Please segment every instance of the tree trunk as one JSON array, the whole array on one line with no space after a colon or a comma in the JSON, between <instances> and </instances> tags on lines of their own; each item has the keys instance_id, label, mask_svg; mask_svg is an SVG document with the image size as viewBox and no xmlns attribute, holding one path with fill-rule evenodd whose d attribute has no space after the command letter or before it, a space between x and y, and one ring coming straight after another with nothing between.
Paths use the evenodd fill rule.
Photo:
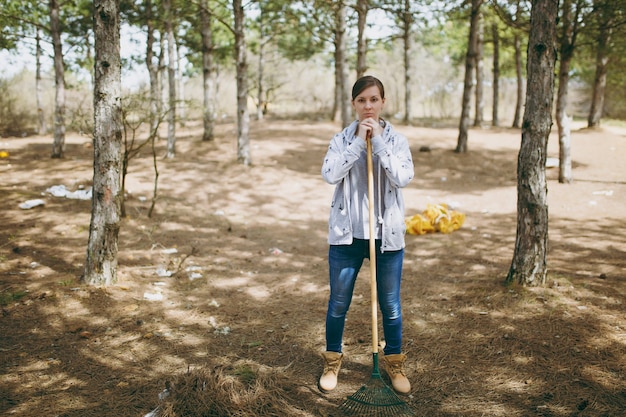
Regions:
<instances>
[{"instance_id":1,"label":"tree trunk","mask_svg":"<svg viewBox=\"0 0 626 417\"><path fill-rule=\"evenodd\" d=\"M475 68L476 72L475 107L475 111L474 127L481 127L484 120L484 63L483 59L484 47L484 22L482 17L482 13L479 13L478 20L478 27L476 41L476 55L475 59L476 61Z\"/></svg>"},{"instance_id":2,"label":"tree trunk","mask_svg":"<svg viewBox=\"0 0 626 417\"><path fill-rule=\"evenodd\" d=\"M492 126L496 127L499 126L499 116L498 112L499 104L499 78L500 74L499 53L499 32L497 23L493 23L492 26L493 48L493 95L492 118Z\"/></svg>"},{"instance_id":3,"label":"tree trunk","mask_svg":"<svg viewBox=\"0 0 626 417\"><path fill-rule=\"evenodd\" d=\"M265 48L266 42L265 23L264 19L263 8L261 7L259 19L259 47L258 56L257 79L257 106L256 110L257 116L257 120L263 120L266 101L264 97L265 92L264 87L264 74L263 72L265 64Z\"/></svg>"},{"instance_id":4,"label":"tree trunk","mask_svg":"<svg viewBox=\"0 0 626 417\"><path fill-rule=\"evenodd\" d=\"M520 36L517 32L514 36L515 60L516 73L517 89L515 111L512 127L515 128L521 128L522 109L523 101L524 88L523 87L524 83L522 73L522 54Z\"/></svg>"},{"instance_id":5,"label":"tree trunk","mask_svg":"<svg viewBox=\"0 0 626 417\"><path fill-rule=\"evenodd\" d=\"M236 65L237 91L237 108L238 146L237 159L239 163L247 166L251 164L249 136L249 113L247 105L248 88L247 71L246 42L244 28L244 21L245 15L242 0L233 0Z\"/></svg>"},{"instance_id":6,"label":"tree trunk","mask_svg":"<svg viewBox=\"0 0 626 417\"><path fill-rule=\"evenodd\" d=\"M161 117L165 117L167 111L166 107L169 100L168 97L168 84L166 83L167 75L166 55L167 51L167 34L163 30L159 30L160 48L158 59L158 89L160 113Z\"/></svg>"},{"instance_id":7,"label":"tree trunk","mask_svg":"<svg viewBox=\"0 0 626 417\"><path fill-rule=\"evenodd\" d=\"M42 92L41 63L41 42L40 31L38 27L36 30L36 51L35 55L36 61L36 72L35 76L36 80L36 96L38 119L38 133L42 135L46 134L47 130L46 120L44 111L43 106L42 96Z\"/></svg>"},{"instance_id":8,"label":"tree trunk","mask_svg":"<svg viewBox=\"0 0 626 417\"><path fill-rule=\"evenodd\" d=\"M257 90L257 107L256 111L257 115L257 120L262 121L264 117L264 113L267 106L267 93L264 88L264 77L265 55L265 49L264 51L265 44L264 40L261 40L259 46L258 66L257 83L258 83Z\"/></svg>"},{"instance_id":9,"label":"tree trunk","mask_svg":"<svg viewBox=\"0 0 626 417\"><path fill-rule=\"evenodd\" d=\"M560 39L558 85L558 89L556 107L556 120L558 128L559 144L559 183L572 183L571 138L571 128L570 124L571 120L567 115L566 110L568 102L569 72L574 51L576 34L576 18L572 18L572 0L564 0L561 17L562 27L562 31Z\"/></svg>"},{"instance_id":10,"label":"tree trunk","mask_svg":"<svg viewBox=\"0 0 626 417\"><path fill-rule=\"evenodd\" d=\"M203 60L203 136L202 141L210 141L214 140L215 111L214 108L215 90L213 74L213 44L212 17L208 7L208 0L205 0L200 7L201 19L202 54Z\"/></svg>"},{"instance_id":11,"label":"tree trunk","mask_svg":"<svg viewBox=\"0 0 626 417\"><path fill-rule=\"evenodd\" d=\"M54 53L55 90L54 136L51 158L61 158L64 156L65 146L65 93L64 67L61 34L59 17L60 9L58 0L49 0L50 18L50 27Z\"/></svg>"},{"instance_id":12,"label":"tree trunk","mask_svg":"<svg viewBox=\"0 0 626 417\"><path fill-rule=\"evenodd\" d=\"M176 154L175 144L176 146L176 68L173 22L173 9L171 0L164 0L163 5L165 17L165 29L167 37L168 81L168 128L167 151L167 158L175 158Z\"/></svg>"},{"instance_id":13,"label":"tree trunk","mask_svg":"<svg viewBox=\"0 0 626 417\"><path fill-rule=\"evenodd\" d=\"M556 114L556 118L558 130L559 144L559 175L558 177L559 183L571 183L573 179L572 177L571 144L571 121L566 112L568 97L568 85L569 77L567 73L571 62L561 55L559 74L559 83L557 97Z\"/></svg>"},{"instance_id":14,"label":"tree trunk","mask_svg":"<svg viewBox=\"0 0 626 417\"><path fill-rule=\"evenodd\" d=\"M531 12L531 24L529 36L527 72L528 78L525 109L522 132L522 140L518 158L517 179L518 183L517 188L518 195L517 206L517 233L514 254L506 282L532 286L542 285L546 282L547 268L548 222L547 187L545 168L548 138L552 123L551 114L554 90L554 73L556 57L556 24L558 13L558 0L535 0Z\"/></svg>"},{"instance_id":15,"label":"tree trunk","mask_svg":"<svg viewBox=\"0 0 626 417\"><path fill-rule=\"evenodd\" d=\"M178 117L181 127L186 127L186 119L187 113L186 109L185 92L184 69L178 38L174 37L175 41L176 71L176 79L178 84L177 91L177 99L176 99L178 111L177 112Z\"/></svg>"},{"instance_id":16,"label":"tree trunk","mask_svg":"<svg viewBox=\"0 0 626 417\"><path fill-rule=\"evenodd\" d=\"M335 108L333 120L336 120L340 113L342 126L346 127L352 121L351 102L348 90L347 42L346 17L347 11L346 4L342 1L337 4L335 16L335 73Z\"/></svg>"},{"instance_id":17,"label":"tree trunk","mask_svg":"<svg viewBox=\"0 0 626 417\"><path fill-rule=\"evenodd\" d=\"M609 56L606 50L602 51L599 49L597 53L596 64L596 69L593 87L591 106L588 119L588 127L596 127L600 126L602 116L603 116L604 103L607 79Z\"/></svg>"},{"instance_id":18,"label":"tree trunk","mask_svg":"<svg viewBox=\"0 0 626 417\"><path fill-rule=\"evenodd\" d=\"M613 29L614 12L603 2L593 1L596 4L599 21L599 30L597 42L596 67L590 111L588 117L588 128L600 126L601 119L603 115L605 94L611 41Z\"/></svg>"},{"instance_id":19,"label":"tree trunk","mask_svg":"<svg viewBox=\"0 0 626 417\"><path fill-rule=\"evenodd\" d=\"M412 104L411 106L412 98L411 94L412 88L413 56L412 27L413 17L411 13L409 0L405 0L403 14L403 26L404 31L403 35L404 47L404 60L405 82L405 106L404 123L409 124L411 119L412 111Z\"/></svg>"},{"instance_id":20,"label":"tree trunk","mask_svg":"<svg viewBox=\"0 0 626 417\"><path fill-rule=\"evenodd\" d=\"M366 58L367 52L367 40L365 32L368 10L369 10L368 0L357 0L357 4L356 8L358 15L358 22L357 24L358 28L357 51L357 60L356 67L357 79L365 75L367 69L367 62Z\"/></svg>"},{"instance_id":21,"label":"tree trunk","mask_svg":"<svg viewBox=\"0 0 626 417\"><path fill-rule=\"evenodd\" d=\"M149 76L150 84L150 132L155 135L155 138L158 138L157 128L159 124L160 113L161 109L159 96L158 65L154 61L154 50L153 50L155 42L154 33L155 30L153 20L152 0L146 0L146 18L147 30L146 53L146 64Z\"/></svg>"},{"instance_id":22,"label":"tree trunk","mask_svg":"<svg viewBox=\"0 0 626 417\"><path fill-rule=\"evenodd\" d=\"M477 52L477 42L478 26L480 15L480 10L483 0L472 0L471 5L470 28L469 33L467 50L465 62L465 70L464 87L462 101L462 110L459 128L459 133L455 152L460 153L467 152L468 135L470 120L470 104L472 93L474 79L474 75Z\"/></svg>"},{"instance_id":23,"label":"tree trunk","mask_svg":"<svg viewBox=\"0 0 626 417\"><path fill-rule=\"evenodd\" d=\"M95 61L94 106L94 165L92 210L89 237L83 282L93 285L108 285L117 282L118 237L120 226L120 214L122 195L121 188L122 131L121 80L119 5L118 0L94 0Z\"/></svg>"}]
</instances>

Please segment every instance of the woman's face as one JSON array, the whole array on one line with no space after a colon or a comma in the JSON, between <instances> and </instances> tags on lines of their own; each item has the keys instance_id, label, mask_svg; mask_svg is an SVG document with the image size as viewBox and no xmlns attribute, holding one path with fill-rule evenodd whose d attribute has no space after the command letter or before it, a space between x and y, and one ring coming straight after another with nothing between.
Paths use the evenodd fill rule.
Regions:
<instances>
[{"instance_id":1,"label":"woman's face","mask_svg":"<svg viewBox=\"0 0 626 417\"><path fill-rule=\"evenodd\" d=\"M365 89L352 101L352 105L355 110L359 121L362 121L368 118L372 118L379 121L379 117L384 105L385 99L381 97L380 91L377 86L370 86Z\"/></svg>"}]
</instances>

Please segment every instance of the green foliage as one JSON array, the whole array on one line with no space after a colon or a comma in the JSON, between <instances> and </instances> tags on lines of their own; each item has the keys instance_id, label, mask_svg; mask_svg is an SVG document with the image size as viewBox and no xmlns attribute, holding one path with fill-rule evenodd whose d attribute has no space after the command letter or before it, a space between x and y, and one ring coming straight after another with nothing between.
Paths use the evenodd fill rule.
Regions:
<instances>
[{"instance_id":1,"label":"green foliage","mask_svg":"<svg viewBox=\"0 0 626 417\"><path fill-rule=\"evenodd\" d=\"M467 51L466 47L469 28L469 24L459 24L458 22L448 21L442 24L438 24L421 33L420 40L423 40L424 45L435 51L448 56L454 65L459 65L465 61L465 55Z\"/></svg>"},{"instance_id":2,"label":"green foliage","mask_svg":"<svg viewBox=\"0 0 626 417\"><path fill-rule=\"evenodd\" d=\"M0 17L0 50L13 50L16 48L18 39L11 30L11 29Z\"/></svg>"},{"instance_id":3,"label":"green foliage","mask_svg":"<svg viewBox=\"0 0 626 417\"><path fill-rule=\"evenodd\" d=\"M256 0L245 4L247 16L246 33L249 51L255 54L263 45L267 58L272 55L270 67L280 61L281 68L313 65L314 58L325 69L332 68L335 15L338 2L329 0ZM228 73L233 64L232 4L215 0L173 1L173 16L165 17L161 0L120 0L121 21L143 40L149 22L155 34L154 55L156 60L163 45L161 38L165 18L173 19L180 52L188 62L184 76L200 76L202 70L200 5L207 5L213 17L213 57L216 64ZM408 3L416 50L426 51L427 58L438 61L433 65L449 64L450 69L439 83L454 84L450 76L464 67L469 26L469 1L414 0ZM70 0L61 2L61 19L69 94L67 122L70 130L90 130L92 115L82 110L91 108L89 94L85 95L85 86L73 80L85 79L93 67L92 0ZM521 36L521 49L526 52L528 22L531 2L514 0L484 1L481 9L484 16L484 50L485 70L491 71L490 61L493 53L491 25L498 24L500 47L500 75L503 79L515 77L514 35ZM17 50L34 53L34 37L38 27L43 37L43 45L49 42L49 14L47 1L25 0L0 0L0 49ZM622 66L626 40L624 28L626 0L596 0L585 4L608 9L615 25L610 57L606 103L607 114L616 117L626 113L626 99L622 98L626 79L619 70ZM597 13L587 8L572 65L572 78L587 88L591 87L595 74L596 30L601 24ZM396 41L405 22L405 2L401 0L371 0L368 6L386 14L385 26L392 22L392 33L389 38L369 42L370 58L387 51L389 59L401 59L396 50ZM0 97L0 131L18 133L34 129L36 116L32 102L25 106L18 104L20 96L8 91ZM356 19L355 1L350 1L348 16L350 66L355 64ZM145 64L145 49L123 62L126 68ZM275 85L288 84L289 74L281 74ZM370 15L368 31L383 23L373 20ZM255 66L250 64L250 73L254 74ZM0 84L1 94L8 88ZM51 114L51 109L45 108L46 115ZM425 64L421 60L416 68ZM134 42L124 38L122 42ZM590 89L584 97L590 97ZM450 94L457 94L452 88Z\"/></svg>"},{"instance_id":4,"label":"green foliage","mask_svg":"<svg viewBox=\"0 0 626 417\"><path fill-rule=\"evenodd\" d=\"M595 7L593 11L587 15L584 26L577 40L577 47L571 66L571 79L585 92L585 97L591 101L592 89L596 75L596 69L598 49L598 39L602 29L610 28L611 38L608 48L608 69L604 113L606 117L622 119L626 118L626 98L623 93L626 88L626 79L620 70L626 63L625 55L626 51L626 0L599 0L594 3Z\"/></svg>"},{"instance_id":5,"label":"green foliage","mask_svg":"<svg viewBox=\"0 0 626 417\"><path fill-rule=\"evenodd\" d=\"M74 67L75 71L84 70L91 73L94 63L93 58L95 54L93 50L94 46L93 41L93 1L89 0L74 0L62 9L62 31L65 35L69 35L64 42L65 44L64 50L73 52L70 54L65 53L64 61L69 68Z\"/></svg>"},{"instance_id":6,"label":"green foliage","mask_svg":"<svg viewBox=\"0 0 626 417\"><path fill-rule=\"evenodd\" d=\"M211 7L209 11L211 15L212 24L213 58L216 64L223 65L230 65L233 59L234 41L234 37L230 29L226 24L230 18L229 14L230 10L220 3L207 2ZM179 39L181 45L185 47L188 52L186 58L191 65L187 75L199 74L202 70L202 55L201 18L198 4L194 5L194 9L190 11L185 25L190 30L182 30Z\"/></svg>"},{"instance_id":7,"label":"green foliage","mask_svg":"<svg viewBox=\"0 0 626 417\"><path fill-rule=\"evenodd\" d=\"M0 292L0 306L5 306L17 301L21 299L26 296L27 292L23 290L9 290L11 289Z\"/></svg>"},{"instance_id":8,"label":"green foliage","mask_svg":"<svg viewBox=\"0 0 626 417\"><path fill-rule=\"evenodd\" d=\"M257 372L251 368L249 364L241 364L233 369L232 373L244 384L249 386L252 385L257 378Z\"/></svg>"},{"instance_id":9,"label":"green foliage","mask_svg":"<svg viewBox=\"0 0 626 417\"><path fill-rule=\"evenodd\" d=\"M332 41L333 35L332 31L335 2L328 2L313 0L298 2L287 2L286 6L283 11L283 18L280 31L276 37L276 43L280 52L288 59L292 61L304 60L322 51Z\"/></svg>"},{"instance_id":10,"label":"green foliage","mask_svg":"<svg viewBox=\"0 0 626 417\"><path fill-rule=\"evenodd\" d=\"M286 33L277 39L277 45L279 49L286 57L292 61L305 60L312 55L318 52L322 49L322 44L319 39L317 39L313 36L308 36L302 37L294 33Z\"/></svg>"},{"instance_id":11,"label":"green foliage","mask_svg":"<svg viewBox=\"0 0 626 417\"><path fill-rule=\"evenodd\" d=\"M34 0L24 0L20 1L4 0L0 0L0 41L0 49L14 50L21 46L30 46L35 36L35 31L38 26L41 29L46 29L46 23L48 18L47 11L47 2L41 2Z\"/></svg>"},{"instance_id":12,"label":"green foliage","mask_svg":"<svg viewBox=\"0 0 626 417\"><path fill-rule=\"evenodd\" d=\"M60 17L62 25L61 29L64 34L69 35L75 39L80 40L85 38L93 29L93 0L71 0L62 3Z\"/></svg>"}]
</instances>

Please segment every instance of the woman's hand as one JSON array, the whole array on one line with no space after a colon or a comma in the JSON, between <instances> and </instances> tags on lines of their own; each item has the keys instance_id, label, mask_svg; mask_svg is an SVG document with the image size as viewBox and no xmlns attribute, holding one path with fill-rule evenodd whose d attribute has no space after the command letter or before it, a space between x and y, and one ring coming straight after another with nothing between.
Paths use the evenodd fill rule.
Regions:
<instances>
[{"instance_id":1,"label":"woman's hand","mask_svg":"<svg viewBox=\"0 0 626 417\"><path fill-rule=\"evenodd\" d=\"M358 136L367 141L371 138L382 134L383 130L378 121L372 118L366 118L360 122L358 132Z\"/></svg>"}]
</instances>

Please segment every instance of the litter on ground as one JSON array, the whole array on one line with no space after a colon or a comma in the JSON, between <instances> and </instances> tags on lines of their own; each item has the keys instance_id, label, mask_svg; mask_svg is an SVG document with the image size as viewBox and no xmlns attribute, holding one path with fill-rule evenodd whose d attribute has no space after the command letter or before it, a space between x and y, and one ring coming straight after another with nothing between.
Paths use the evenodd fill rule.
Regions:
<instances>
[{"instance_id":1,"label":"litter on ground","mask_svg":"<svg viewBox=\"0 0 626 417\"><path fill-rule=\"evenodd\" d=\"M408 234L419 235L438 232L443 233L450 233L460 228L463 224L465 220L465 214L449 209L447 204L429 204L425 210L420 214L416 214L405 219L405 222Z\"/></svg>"},{"instance_id":2,"label":"litter on ground","mask_svg":"<svg viewBox=\"0 0 626 417\"><path fill-rule=\"evenodd\" d=\"M63 185L55 185L45 190L45 192L53 196L58 197L64 197L70 199L91 200L92 196L92 188L81 189L74 191L70 191Z\"/></svg>"},{"instance_id":3,"label":"litter on ground","mask_svg":"<svg viewBox=\"0 0 626 417\"><path fill-rule=\"evenodd\" d=\"M166 269L167 268L162 267L158 267L156 270L156 274L160 277L171 277L173 274L173 272Z\"/></svg>"},{"instance_id":4,"label":"litter on ground","mask_svg":"<svg viewBox=\"0 0 626 417\"><path fill-rule=\"evenodd\" d=\"M150 301L158 301L163 300L163 294L161 293L156 293L144 292L144 299Z\"/></svg>"},{"instance_id":5,"label":"litter on ground","mask_svg":"<svg viewBox=\"0 0 626 417\"><path fill-rule=\"evenodd\" d=\"M45 205L45 201L41 199L35 199L31 200L28 200L20 204L19 203L19 208L25 210L31 209L38 206L42 206Z\"/></svg>"},{"instance_id":6,"label":"litter on ground","mask_svg":"<svg viewBox=\"0 0 626 417\"><path fill-rule=\"evenodd\" d=\"M546 168L554 168L559 167L560 163L560 162L559 158L552 157L548 157L547 159L546 157Z\"/></svg>"}]
</instances>

